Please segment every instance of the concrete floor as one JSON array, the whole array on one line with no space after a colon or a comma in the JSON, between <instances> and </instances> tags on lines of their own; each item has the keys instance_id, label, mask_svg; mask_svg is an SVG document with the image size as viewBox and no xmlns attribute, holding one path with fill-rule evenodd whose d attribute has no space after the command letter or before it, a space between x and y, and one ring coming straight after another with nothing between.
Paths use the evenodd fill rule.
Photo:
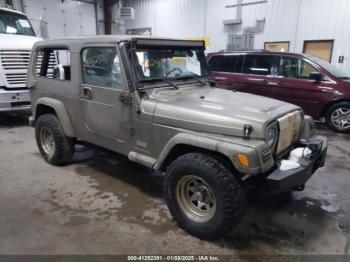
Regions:
<instances>
[{"instance_id":1,"label":"concrete floor","mask_svg":"<svg viewBox=\"0 0 350 262\"><path fill-rule=\"evenodd\" d=\"M209 242L198 240L179 229L170 216L162 198L160 189L148 170L113 154L99 150L77 147L73 165L62 167L56 167L46 164L38 153L34 136L34 130L27 126L27 119L23 117L0 116L0 254L199 254L234 255L257 254L344 254L350 250L350 135L336 134L321 128L318 132L329 137L329 148L326 166L318 171L307 184L305 191L294 193L292 201L284 206L275 206L266 204L250 203L245 216L239 226L226 238L215 242Z\"/></svg>"}]
</instances>

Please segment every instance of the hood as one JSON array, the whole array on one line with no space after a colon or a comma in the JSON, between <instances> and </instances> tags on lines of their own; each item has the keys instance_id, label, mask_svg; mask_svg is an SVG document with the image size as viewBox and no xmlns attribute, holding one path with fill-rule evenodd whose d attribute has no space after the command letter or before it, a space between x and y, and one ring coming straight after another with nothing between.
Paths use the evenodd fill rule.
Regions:
<instances>
[{"instance_id":1,"label":"hood","mask_svg":"<svg viewBox=\"0 0 350 262\"><path fill-rule=\"evenodd\" d=\"M299 107L285 102L251 94L232 91L208 87L195 87L185 88L185 87L178 90L155 90L147 99L153 101L154 105L154 123L197 131L234 136L243 136L243 131L244 125L251 125L253 128L252 138L265 138L265 132L266 126L276 119L290 112L301 109Z\"/></svg>"},{"instance_id":2,"label":"hood","mask_svg":"<svg viewBox=\"0 0 350 262\"><path fill-rule=\"evenodd\" d=\"M32 36L21 35L7 34L0 34L0 50L6 50L10 49L17 50L29 50L33 48L34 43L41 40L40 38Z\"/></svg>"}]
</instances>

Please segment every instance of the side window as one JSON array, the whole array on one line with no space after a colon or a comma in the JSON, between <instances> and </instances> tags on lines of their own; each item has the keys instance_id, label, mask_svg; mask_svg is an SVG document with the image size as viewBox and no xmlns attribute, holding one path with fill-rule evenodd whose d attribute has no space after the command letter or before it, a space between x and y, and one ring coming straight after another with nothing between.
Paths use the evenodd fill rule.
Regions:
<instances>
[{"instance_id":1,"label":"side window","mask_svg":"<svg viewBox=\"0 0 350 262\"><path fill-rule=\"evenodd\" d=\"M121 72L120 63L116 48L112 47L92 47L83 49L82 54L83 83L97 86L113 88L117 89L121 89Z\"/></svg>"},{"instance_id":2,"label":"side window","mask_svg":"<svg viewBox=\"0 0 350 262\"><path fill-rule=\"evenodd\" d=\"M290 57L281 57L278 66L278 76L289 78L304 79L310 79L310 74L313 72L317 72L319 71L307 62L301 59Z\"/></svg>"},{"instance_id":3,"label":"side window","mask_svg":"<svg viewBox=\"0 0 350 262\"><path fill-rule=\"evenodd\" d=\"M240 67L236 66L238 65L238 61L239 59L237 55L216 55L211 58L209 62L210 69L213 71L220 72L227 72L231 73L236 72L238 67L240 71Z\"/></svg>"},{"instance_id":4,"label":"side window","mask_svg":"<svg viewBox=\"0 0 350 262\"><path fill-rule=\"evenodd\" d=\"M271 75L272 66L273 62L273 56L269 55L246 55L245 58L243 66L242 72L246 74L265 75Z\"/></svg>"},{"instance_id":5,"label":"side window","mask_svg":"<svg viewBox=\"0 0 350 262\"><path fill-rule=\"evenodd\" d=\"M45 77L53 79L62 80L71 80L70 56L70 52L68 49L60 48L54 49L56 48L45 48L37 51L35 74L37 76Z\"/></svg>"}]
</instances>

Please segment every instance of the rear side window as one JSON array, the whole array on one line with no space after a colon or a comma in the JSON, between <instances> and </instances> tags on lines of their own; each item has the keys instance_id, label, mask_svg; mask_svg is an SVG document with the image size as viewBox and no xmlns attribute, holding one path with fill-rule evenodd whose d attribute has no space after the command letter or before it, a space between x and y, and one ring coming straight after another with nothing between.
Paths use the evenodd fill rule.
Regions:
<instances>
[{"instance_id":1,"label":"rear side window","mask_svg":"<svg viewBox=\"0 0 350 262\"><path fill-rule=\"evenodd\" d=\"M273 56L269 55L246 55L245 58L243 66L243 73L247 74L264 75L271 75L272 66L273 62Z\"/></svg>"},{"instance_id":2,"label":"rear side window","mask_svg":"<svg viewBox=\"0 0 350 262\"><path fill-rule=\"evenodd\" d=\"M226 72L230 73L239 72L241 71L241 65L243 56L233 55L218 55L212 57L209 62L210 69L213 71L220 72Z\"/></svg>"},{"instance_id":3,"label":"rear side window","mask_svg":"<svg viewBox=\"0 0 350 262\"><path fill-rule=\"evenodd\" d=\"M70 80L71 76L70 65L70 50L63 48L44 48L37 51L35 74L37 76L45 77L53 79L62 80Z\"/></svg>"}]
</instances>

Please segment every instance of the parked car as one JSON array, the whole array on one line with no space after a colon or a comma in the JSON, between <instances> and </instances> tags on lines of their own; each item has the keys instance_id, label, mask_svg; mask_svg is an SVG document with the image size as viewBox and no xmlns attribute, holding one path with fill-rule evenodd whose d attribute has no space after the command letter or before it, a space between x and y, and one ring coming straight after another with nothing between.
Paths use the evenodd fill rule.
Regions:
<instances>
[{"instance_id":1,"label":"parked car","mask_svg":"<svg viewBox=\"0 0 350 262\"><path fill-rule=\"evenodd\" d=\"M301 106L305 112L317 120L324 120L331 129L341 132L350 132L350 75L343 72L332 65L319 58L304 54L261 51L251 51L249 52L224 52L212 53L208 55L209 65L211 69L213 77L219 88L229 89L244 92L261 95L289 102Z\"/></svg>"},{"instance_id":2,"label":"parked car","mask_svg":"<svg viewBox=\"0 0 350 262\"><path fill-rule=\"evenodd\" d=\"M164 174L163 187L165 199L171 213L179 225L192 234L202 238L215 239L228 233L241 219L245 205L245 194L243 190L246 184L255 185L257 189L272 192L289 192L293 190L302 190L306 182L315 171L324 164L327 147L327 139L321 136L315 137L311 117L305 116L300 107L280 101L254 95L218 89L210 85L208 67L204 52L205 48L204 42L200 41L142 38L127 36L102 36L43 41L35 44L30 61L27 84L31 88L32 110L31 125L35 127L35 136L40 153L48 163L58 165L69 163L73 156L74 144L82 141L109 149L126 156L131 160ZM282 169L283 162L296 147L310 154L299 157L300 163L294 162L295 169ZM60 70L53 74L47 74L53 52L58 58Z\"/></svg>"},{"instance_id":3,"label":"parked car","mask_svg":"<svg viewBox=\"0 0 350 262\"><path fill-rule=\"evenodd\" d=\"M30 103L29 90L26 84L26 79L31 48L35 42L42 39L37 38L27 16L21 12L5 8L0 8L0 112L7 111L30 111Z\"/></svg>"}]
</instances>

